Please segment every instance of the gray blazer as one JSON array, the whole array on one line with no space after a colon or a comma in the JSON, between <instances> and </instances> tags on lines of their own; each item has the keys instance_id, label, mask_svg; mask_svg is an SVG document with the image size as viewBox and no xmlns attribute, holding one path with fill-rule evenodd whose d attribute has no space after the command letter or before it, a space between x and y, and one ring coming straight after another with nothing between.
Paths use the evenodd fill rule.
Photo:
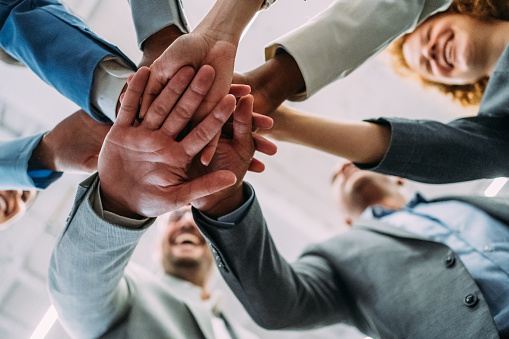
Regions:
<instances>
[{"instance_id":1,"label":"gray blazer","mask_svg":"<svg viewBox=\"0 0 509 339\"><path fill-rule=\"evenodd\" d=\"M367 335L378 338L443 338L499 338L498 332L483 295L462 263L447 246L420 238L412 234L377 221L363 222L355 226L349 231L324 242L309 247L295 263L289 264L279 254L269 233L259 205L255 200L243 220L235 225L219 227L209 224L195 211L195 219L199 227L210 243L223 277L255 321L263 327L271 329L306 329L341 323L352 325ZM509 224L508 200L498 199L466 198L461 199L481 208L496 218Z\"/></svg>"},{"instance_id":2,"label":"gray blazer","mask_svg":"<svg viewBox=\"0 0 509 339\"><path fill-rule=\"evenodd\" d=\"M90 196L97 187L97 174L82 182L78 190L75 203L68 220L68 224L58 242L51 259L48 280L50 296L63 326L76 338L134 338L209 339L214 339L210 313L200 300L189 295L180 280L164 276L158 277L142 268L128 263L131 255L144 231L124 228L106 222L95 213L89 201ZM237 338L255 338L252 334L230 323ZM147 227L154 222L152 218L146 223Z\"/></svg>"}]
</instances>

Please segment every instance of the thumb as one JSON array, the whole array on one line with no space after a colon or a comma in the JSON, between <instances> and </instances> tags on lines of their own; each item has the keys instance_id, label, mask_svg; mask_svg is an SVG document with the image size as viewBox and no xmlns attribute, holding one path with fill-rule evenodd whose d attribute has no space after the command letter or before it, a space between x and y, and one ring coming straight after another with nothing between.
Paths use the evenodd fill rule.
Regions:
<instances>
[{"instance_id":1,"label":"thumb","mask_svg":"<svg viewBox=\"0 0 509 339\"><path fill-rule=\"evenodd\" d=\"M195 179L190 182L185 184L182 188L184 192L183 197L186 201L186 203L193 201L212 194L216 193L233 185L238 181L234 173L228 170L220 170L215 172L207 174L201 177Z\"/></svg>"}]
</instances>

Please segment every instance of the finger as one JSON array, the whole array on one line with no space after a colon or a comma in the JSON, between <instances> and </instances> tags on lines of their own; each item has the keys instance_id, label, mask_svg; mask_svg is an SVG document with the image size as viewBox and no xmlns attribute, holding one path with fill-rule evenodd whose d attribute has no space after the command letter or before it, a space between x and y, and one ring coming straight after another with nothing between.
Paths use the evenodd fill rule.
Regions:
<instances>
[{"instance_id":1,"label":"finger","mask_svg":"<svg viewBox=\"0 0 509 339\"><path fill-rule=\"evenodd\" d=\"M204 197L218 192L235 184L237 180L235 175L233 172L226 170L220 170L195 179L190 182L183 185L179 197L182 197L182 203L188 203Z\"/></svg>"},{"instance_id":2,"label":"finger","mask_svg":"<svg viewBox=\"0 0 509 339\"><path fill-rule=\"evenodd\" d=\"M144 117L141 126L152 130L160 128L163 123L167 118L170 112L175 106L195 76L195 72L193 68L189 66L180 69L168 83L157 97L152 103Z\"/></svg>"},{"instance_id":3,"label":"finger","mask_svg":"<svg viewBox=\"0 0 509 339\"><path fill-rule=\"evenodd\" d=\"M251 142L252 136L251 132L252 128L252 114L254 98L250 95L246 95L240 99L234 113L233 118L233 138L241 143L247 142Z\"/></svg>"},{"instance_id":4,"label":"finger","mask_svg":"<svg viewBox=\"0 0 509 339\"><path fill-rule=\"evenodd\" d=\"M138 112L139 106L139 101L145 87L148 78L150 74L150 70L146 67L141 67L135 74L126 90L125 94L121 103L121 106L115 123L118 125L123 126L131 125L134 121Z\"/></svg>"},{"instance_id":5,"label":"finger","mask_svg":"<svg viewBox=\"0 0 509 339\"><path fill-rule=\"evenodd\" d=\"M263 172L265 169L265 164L260 161L254 158L253 158L248 168L248 171L259 173Z\"/></svg>"},{"instance_id":6,"label":"finger","mask_svg":"<svg viewBox=\"0 0 509 339\"><path fill-rule=\"evenodd\" d=\"M215 70L210 66L206 65L201 67L189 86L175 106L161 128L164 133L174 138L179 134L182 130L194 116L197 110L213 83L215 75Z\"/></svg>"},{"instance_id":7,"label":"finger","mask_svg":"<svg viewBox=\"0 0 509 339\"><path fill-rule=\"evenodd\" d=\"M251 88L249 85L237 84L232 84L230 88L230 90L229 94L231 94L235 96L236 97L242 97L251 93Z\"/></svg>"},{"instance_id":8,"label":"finger","mask_svg":"<svg viewBox=\"0 0 509 339\"><path fill-rule=\"evenodd\" d=\"M185 153L193 157L199 152L220 132L223 125L232 113L235 107L235 97L231 95L226 95L202 121L182 140L181 144Z\"/></svg>"},{"instance_id":9,"label":"finger","mask_svg":"<svg viewBox=\"0 0 509 339\"><path fill-rule=\"evenodd\" d=\"M156 69L151 73L143 93L142 102L139 114L140 118L144 118L148 110L152 103L162 90L168 81L168 78L164 77L164 80L160 80Z\"/></svg>"},{"instance_id":10,"label":"finger","mask_svg":"<svg viewBox=\"0 0 509 339\"><path fill-rule=\"evenodd\" d=\"M261 153L267 154L268 155L272 155L276 154L277 150L277 146L272 142L262 136L255 134L253 134L254 146L255 144L255 150Z\"/></svg>"},{"instance_id":11,"label":"finger","mask_svg":"<svg viewBox=\"0 0 509 339\"><path fill-rule=\"evenodd\" d=\"M269 117L268 116L253 112L253 129L260 129L258 128L265 129L269 129L273 127L273 119Z\"/></svg>"},{"instance_id":12,"label":"finger","mask_svg":"<svg viewBox=\"0 0 509 339\"><path fill-rule=\"evenodd\" d=\"M221 132L219 132L212 140L209 144L207 144L203 150L200 160L201 162L204 166L208 166L210 162L211 162L214 155L221 136Z\"/></svg>"}]
</instances>

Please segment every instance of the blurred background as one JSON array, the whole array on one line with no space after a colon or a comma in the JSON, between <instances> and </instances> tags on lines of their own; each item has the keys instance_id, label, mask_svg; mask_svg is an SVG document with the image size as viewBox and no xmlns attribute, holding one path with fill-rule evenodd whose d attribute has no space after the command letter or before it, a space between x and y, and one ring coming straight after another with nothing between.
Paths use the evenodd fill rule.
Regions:
<instances>
[{"instance_id":1,"label":"blurred background","mask_svg":"<svg viewBox=\"0 0 509 339\"><path fill-rule=\"evenodd\" d=\"M47 271L52 250L65 225L65 221L72 205L77 185L88 175L78 174L65 174L62 179L41 193L24 218L11 228L0 233L0 338L30 338L50 307L46 286ZM288 261L294 260L308 243L323 240L346 230L342 217L331 198L330 179L339 158L296 145L278 143L279 151L274 157L258 156L268 167L262 174L248 174L246 180L254 185L276 244ZM388 56L382 53L368 62L348 77L330 85L304 103L287 103L307 113L338 119L359 120L372 117L391 116L432 119L446 122L460 116L476 114L474 110L465 110L434 91L424 91L417 83L399 78L391 69ZM9 140L48 130L78 108L40 80L27 69L0 64L0 139ZM322 10L329 6L332 0L297 1L279 0L270 10L259 13L245 33L237 54L236 71L244 73L264 63L264 46L279 36L297 27ZM137 64L142 55L137 47L129 6L126 0L65 0L70 9L83 18L97 34L119 47ZM480 180L466 183L436 186L411 183L412 187L418 189L428 198L445 194L483 194L493 180ZM259 334L261 338L282 338L282 332L267 332L256 327L225 285L218 274L214 283L224 291L224 299L227 313L236 314L236 320ZM284 332L284 338L366 338L348 326L338 325L314 331L298 332ZM155 227L146 233L135 252L134 260L156 271L159 265L154 259L153 250L157 235ZM183 0L185 10L192 28L196 26L212 6L215 0ZM58 323L49 318L47 338L60 339L69 337ZM498 194L509 194L507 184Z\"/></svg>"}]
</instances>

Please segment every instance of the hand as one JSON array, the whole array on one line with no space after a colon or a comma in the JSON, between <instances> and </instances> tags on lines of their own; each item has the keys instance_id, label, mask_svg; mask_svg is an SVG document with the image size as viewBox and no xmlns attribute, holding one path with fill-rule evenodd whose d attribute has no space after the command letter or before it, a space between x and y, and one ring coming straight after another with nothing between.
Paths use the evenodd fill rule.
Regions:
<instances>
[{"instance_id":1,"label":"hand","mask_svg":"<svg viewBox=\"0 0 509 339\"><path fill-rule=\"evenodd\" d=\"M195 121L200 121L228 92L230 88L232 77L237 45L227 41L215 40L206 34L192 32L176 39L151 66L151 75L147 84L143 97L140 117L143 117L149 106L170 78L183 66L190 65L198 70L203 64L211 65L216 72L216 77L211 89L205 98L195 117ZM213 143L210 150L205 152L202 159L205 165L209 162L215 148Z\"/></svg>"},{"instance_id":2,"label":"hand","mask_svg":"<svg viewBox=\"0 0 509 339\"><path fill-rule=\"evenodd\" d=\"M199 121L228 93L231 83L236 52L240 37L243 30L260 7L263 1L259 0L241 1L217 0L213 7L194 31L178 38L151 66L151 74L143 96L142 106L140 112L140 117L144 116L155 97L174 74L182 67L188 65L192 66L196 69L205 64L212 66L216 72L216 77L213 84L202 105L195 116L194 120ZM213 156L216 142L216 138L213 143L202 152L202 163L208 164Z\"/></svg>"},{"instance_id":3,"label":"hand","mask_svg":"<svg viewBox=\"0 0 509 339\"><path fill-rule=\"evenodd\" d=\"M261 114L271 116L275 109L281 105L284 101L305 89L304 79L296 62L291 55L285 52L280 52L273 58L269 60L259 67L244 74L234 74L233 83L240 83L250 85L252 90L251 94L254 96L254 111Z\"/></svg>"},{"instance_id":4,"label":"hand","mask_svg":"<svg viewBox=\"0 0 509 339\"><path fill-rule=\"evenodd\" d=\"M43 137L41 141L32 153L30 160L30 167L41 169L49 169L54 171L77 172L92 172L97 170L98 157L105 137L110 129L111 125L100 123L95 120L81 109L62 121Z\"/></svg>"},{"instance_id":5,"label":"hand","mask_svg":"<svg viewBox=\"0 0 509 339\"><path fill-rule=\"evenodd\" d=\"M256 172L260 172L264 170L264 164L253 158L255 150L271 155L275 154L276 150L276 146L272 143L261 137L257 136L252 132L253 124L253 97L250 95L240 99L233 115L233 128L232 137L223 134L218 144L215 154L208 167L201 166L196 168L200 176L206 173L222 170L231 170L235 175L237 180L236 184L215 194L198 199L192 203L195 207L212 217L217 217L227 214L241 206L244 202L242 186L242 181L247 170Z\"/></svg>"},{"instance_id":6,"label":"hand","mask_svg":"<svg viewBox=\"0 0 509 339\"><path fill-rule=\"evenodd\" d=\"M176 25L170 25L153 34L144 41L141 50L143 51L143 55L138 67L146 66L150 66L172 43L179 37L184 34Z\"/></svg>"},{"instance_id":7,"label":"hand","mask_svg":"<svg viewBox=\"0 0 509 339\"><path fill-rule=\"evenodd\" d=\"M221 190L236 183L235 175L229 171L217 171L190 179L188 173L192 160L210 141L221 129L230 116L235 106L235 97L227 94L197 126L190 131L179 143L176 139L192 118L210 88L214 78L214 69L209 66L203 66L193 79L195 72L191 67L185 67L178 71L153 102L141 123L137 124L136 116L139 108L139 100L147 82L150 71L144 67L139 70L131 80L125 95L116 121L107 136L99 157L99 174L103 207L107 210L117 214L129 217L147 216L152 217L174 210L194 200Z\"/></svg>"}]
</instances>

